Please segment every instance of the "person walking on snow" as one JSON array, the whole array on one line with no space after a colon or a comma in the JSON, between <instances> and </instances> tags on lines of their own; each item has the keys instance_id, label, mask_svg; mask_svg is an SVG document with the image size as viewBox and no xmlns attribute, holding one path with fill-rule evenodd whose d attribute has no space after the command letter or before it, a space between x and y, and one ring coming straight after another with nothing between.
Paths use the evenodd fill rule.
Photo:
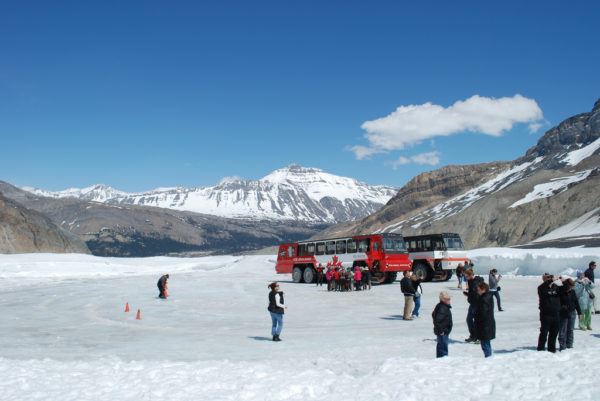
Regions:
<instances>
[{"instance_id":1,"label":"person walking on snow","mask_svg":"<svg viewBox=\"0 0 600 401\"><path fill-rule=\"evenodd\" d=\"M404 305L403 320L412 320L411 313L413 309L414 303L414 297L415 291L410 277L411 273L410 271L403 271L403 277L400 282L401 291L404 296Z\"/></svg>"},{"instance_id":2,"label":"person walking on snow","mask_svg":"<svg viewBox=\"0 0 600 401\"><path fill-rule=\"evenodd\" d=\"M496 299L497 303L498 311L503 311L501 306L500 291L500 287L498 284L502 277L495 268L490 270L488 281L489 285L489 290Z\"/></svg>"},{"instance_id":3,"label":"person walking on snow","mask_svg":"<svg viewBox=\"0 0 600 401\"><path fill-rule=\"evenodd\" d=\"M581 318L579 321L579 330L592 330L591 323L591 317L593 305L593 299L595 296L593 292L594 284L580 272L578 272L575 287L575 292L577 296L579 305L581 309Z\"/></svg>"},{"instance_id":4,"label":"person walking on snow","mask_svg":"<svg viewBox=\"0 0 600 401\"><path fill-rule=\"evenodd\" d=\"M488 284L484 282L480 282L477 286L478 297L476 303L474 322L476 338L480 341L481 348L486 358L491 357L492 353L491 340L495 339L496 328L494 314L494 303L493 296L489 290Z\"/></svg>"},{"instance_id":5,"label":"person walking on snow","mask_svg":"<svg viewBox=\"0 0 600 401\"><path fill-rule=\"evenodd\" d=\"M540 320L540 333L538 339L537 351L542 351L546 350L546 341L548 352L556 353L556 340L559 332L560 324L560 300L559 293L562 282L559 280L554 280L554 277L548 273L544 273L542 277L543 283L537 288L539 300Z\"/></svg>"},{"instance_id":6,"label":"person walking on snow","mask_svg":"<svg viewBox=\"0 0 600 401\"><path fill-rule=\"evenodd\" d=\"M270 313L272 321L272 328L271 333L273 337L272 340L276 342L281 341L280 336L282 330L283 324L283 316L287 308L284 304L284 298L283 293L280 289L278 282L274 282L269 285L270 290L268 297L269 301L268 310Z\"/></svg>"},{"instance_id":7,"label":"person walking on snow","mask_svg":"<svg viewBox=\"0 0 600 401\"><path fill-rule=\"evenodd\" d=\"M437 304L432 313L433 323L434 327L433 331L437 338L436 355L437 358L443 357L448 355L448 351L449 335L452 329L453 324L452 320L451 303L451 296L443 290L439 295L440 302Z\"/></svg>"},{"instance_id":8,"label":"person walking on snow","mask_svg":"<svg viewBox=\"0 0 600 401\"><path fill-rule=\"evenodd\" d=\"M419 317L419 313L421 302L421 296L423 292L421 284L421 280L414 274L410 276L412 284L414 291L414 307L410 317L417 318Z\"/></svg>"},{"instance_id":9,"label":"person walking on snow","mask_svg":"<svg viewBox=\"0 0 600 401\"><path fill-rule=\"evenodd\" d=\"M594 286L595 282L594 271L596 267L596 263L595 261L591 261L588 266L588 269L583 273ZM596 299L595 295L592 299L593 308L592 309L593 313L600 313L600 311L597 306ZM592 293L594 293L594 290L592 290Z\"/></svg>"},{"instance_id":10,"label":"person walking on snow","mask_svg":"<svg viewBox=\"0 0 600 401\"><path fill-rule=\"evenodd\" d=\"M477 287L478 284L484 281L482 277L475 275L472 269L467 269L465 272L465 276L467 283L467 291L463 291L463 293L467 298L469 305L467 316L466 320L469 332L469 337L464 341L469 342L476 342L477 340L475 335L474 320L474 316L477 299L478 298Z\"/></svg>"},{"instance_id":11,"label":"person walking on snow","mask_svg":"<svg viewBox=\"0 0 600 401\"><path fill-rule=\"evenodd\" d=\"M168 284L169 274L164 274L166 275L161 276L157 283L157 286L159 290L159 298L164 299L168 298Z\"/></svg>"},{"instance_id":12,"label":"person walking on snow","mask_svg":"<svg viewBox=\"0 0 600 401\"><path fill-rule=\"evenodd\" d=\"M568 348L573 348L574 338L574 327L576 319L576 313L580 320L581 318L581 311L576 294L574 290L575 284L572 279L569 278L563 281L563 285L560 292L560 301L561 305L560 310L560 324L558 340L559 340L559 350L562 351Z\"/></svg>"}]
</instances>

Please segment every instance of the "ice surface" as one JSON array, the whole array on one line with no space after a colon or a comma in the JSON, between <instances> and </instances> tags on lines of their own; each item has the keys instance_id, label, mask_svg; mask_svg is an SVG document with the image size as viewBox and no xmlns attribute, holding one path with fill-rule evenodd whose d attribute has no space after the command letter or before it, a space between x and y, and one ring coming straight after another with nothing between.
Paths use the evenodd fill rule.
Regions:
<instances>
[{"instance_id":1,"label":"ice surface","mask_svg":"<svg viewBox=\"0 0 600 401\"><path fill-rule=\"evenodd\" d=\"M496 354L486 361L479 346L462 342L468 333L464 321L467 305L453 278L449 283L425 283L421 318L407 323L400 318L403 302L398 283L375 287L368 292L330 293L313 285L292 284L289 276L274 274L274 256L122 259L72 255L0 255L0 400L441 400L540 400L545 399L600 400L600 391L595 383L600 340L595 331L575 331L575 349L555 355L533 351L538 332L536 287L540 278L506 274L501 282L504 312L496 314L497 338L492 343ZM600 249L541 250L486 249L470 251L478 274L485 275L492 265L505 272L538 274L538 268L559 273L570 266L582 268L590 258L600 259ZM442 289L453 294L454 329L451 335L450 358L435 360L435 343L430 314ZM270 341L270 320L267 310L267 283L279 279L288 304L281 344ZM157 300L156 282L160 274L171 273L169 300ZM134 313L140 307L143 320L135 320ZM123 313L125 301L129 303L133 312Z\"/></svg>"}]
</instances>

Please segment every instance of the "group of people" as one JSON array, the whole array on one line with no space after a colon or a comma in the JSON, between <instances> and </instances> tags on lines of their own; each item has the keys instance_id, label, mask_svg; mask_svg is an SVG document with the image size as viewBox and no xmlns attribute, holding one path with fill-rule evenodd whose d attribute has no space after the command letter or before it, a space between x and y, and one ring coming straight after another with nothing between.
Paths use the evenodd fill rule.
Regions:
<instances>
[{"instance_id":1,"label":"group of people","mask_svg":"<svg viewBox=\"0 0 600 401\"><path fill-rule=\"evenodd\" d=\"M596 263L592 261L585 272L577 271L576 280L570 278L556 277L546 272L542 277L543 281L538 290L540 317L540 333L538 339L537 351L543 351L556 352L556 341L558 336L559 352L574 346L574 329L577 321L580 330L592 330L591 323L591 314L600 312L596 310L595 303L596 298L594 292L594 271L596 267Z\"/></svg>"},{"instance_id":2,"label":"group of people","mask_svg":"<svg viewBox=\"0 0 600 401\"><path fill-rule=\"evenodd\" d=\"M371 289L371 275L369 269L365 267L357 266L353 268L348 268L328 266L325 273L322 264L319 264L316 269L317 275L317 286L323 286L323 276L327 283L327 287L328 291L357 291Z\"/></svg>"},{"instance_id":3,"label":"group of people","mask_svg":"<svg viewBox=\"0 0 600 401\"><path fill-rule=\"evenodd\" d=\"M479 343L486 358L492 355L491 341L495 338L496 327L494 313L494 301L492 292L489 284L484 281L482 277L475 275L471 268L464 270L464 275L467 285L467 289L463 293L467 298L469 305L466 322L469 332L469 336L465 341L469 343ZM443 357L448 355L448 351L449 335L452 330L453 325L451 307L451 297L448 292L442 291L439 295L439 302L432 312L432 316L437 343L436 350L436 357ZM491 269L490 275L496 269Z\"/></svg>"}]
</instances>

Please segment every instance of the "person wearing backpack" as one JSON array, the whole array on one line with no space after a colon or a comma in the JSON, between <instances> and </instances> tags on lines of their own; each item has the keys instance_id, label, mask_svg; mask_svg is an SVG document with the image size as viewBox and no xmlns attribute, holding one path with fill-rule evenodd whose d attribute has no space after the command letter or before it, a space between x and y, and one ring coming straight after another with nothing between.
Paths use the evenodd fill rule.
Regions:
<instances>
[{"instance_id":1,"label":"person wearing backpack","mask_svg":"<svg viewBox=\"0 0 600 401\"><path fill-rule=\"evenodd\" d=\"M466 320L469 332L469 337L465 341L469 343L477 343L478 341L475 334L475 328L474 323L475 311L477 300L479 296L477 290L478 284L484 282L483 278L479 276L475 276L473 270L469 268L470 269L465 270L465 277L467 281L467 291L463 291L463 293L467 298L469 305L467 316Z\"/></svg>"}]
</instances>

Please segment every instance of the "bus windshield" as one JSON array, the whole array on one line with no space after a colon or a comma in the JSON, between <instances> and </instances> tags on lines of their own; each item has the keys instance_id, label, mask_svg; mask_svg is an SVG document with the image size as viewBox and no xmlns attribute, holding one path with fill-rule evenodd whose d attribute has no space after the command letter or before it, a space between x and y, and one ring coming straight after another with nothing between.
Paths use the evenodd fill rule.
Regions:
<instances>
[{"instance_id":1,"label":"bus windshield","mask_svg":"<svg viewBox=\"0 0 600 401\"><path fill-rule=\"evenodd\" d=\"M388 238L384 237L383 240L383 247L385 251L390 253L397 252L406 252L406 250L403 238L400 237L396 238Z\"/></svg>"},{"instance_id":2,"label":"bus windshield","mask_svg":"<svg viewBox=\"0 0 600 401\"><path fill-rule=\"evenodd\" d=\"M464 248L463 244L460 238L461 237L445 237L444 240L445 245L448 250L463 250Z\"/></svg>"}]
</instances>

